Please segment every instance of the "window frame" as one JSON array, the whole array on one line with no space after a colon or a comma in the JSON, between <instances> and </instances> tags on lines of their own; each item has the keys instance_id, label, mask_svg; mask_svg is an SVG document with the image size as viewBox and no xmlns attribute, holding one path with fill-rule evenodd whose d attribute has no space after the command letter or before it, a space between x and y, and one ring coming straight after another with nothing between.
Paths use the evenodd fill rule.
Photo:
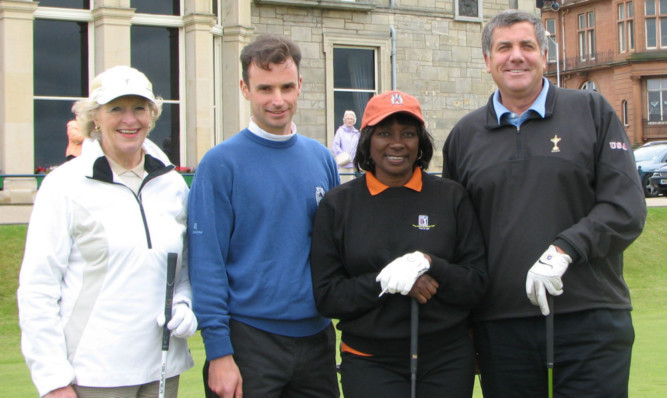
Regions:
<instances>
[{"instance_id":1,"label":"window frame","mask_svg":"<svg viewBox=\"0 0 667 398\"><path fill-rule=\"evenodd\" d=\"M326 122L326 143L327 147L331 147L335 133L335 125L336 125L334 105L334 48L338 48L342 47L347 48L375 49L375 70L376 94L390 89L390 81L391 65L390 61L391 49L391 39L361 38L363 37L332 35L324 34L325 73L326 103L325 116ZM361 120L362 115L357 115L357 119Z\"/></svg>"},{"instance_id":2,"label":"window frame","mask_svg":"<svg viewBox=\"0 0 667 398\"><path fill-rule=\"evenodd\" d=\"M649 125L662 125L667 124L667 112L666 108L664 104L667 100L667 77L655 77L651 78L646 78L646 102L647 108L646 119ZM651 120L650 117L651 116L650 109L650 96L649 98L651 92L659 92L659 98L660 120ZM657 81L659 86L655 89L648 88L651 81Z\"/></svg>"},{"instance_id":3,"label":"window frame","mask_svg":"<svg viewBox=\"0 0 667 398\"><path fill-rule=\"evenodd\" d=\"M463 0L453 0L454 4L454 20L459 21L474 22L478 22L483 23L483 13L484 7L483 0L477 0L478 8L478 16L470 16L460 15L460 2Z\"/></svg>"},{"instance_id":4,"label":"window frame","mask_svg":"<svg viewBox=\"0 0 667 398\"><path fill-rule=\"evenodd\" d=\"M667 9L664 10L661 8L662 2L661 0L644 0L644 22L645 44L647 50L659 50L667 48L667 32L663 32L663 29L667 29ZM655 40L655 45L649 45L649 38ZM648 28L652 25L654 31L651 35ZM653 6L651 15L649 13L649 5Z\"/></svg>"},{"instance_id":5,"label":"window frame","mask_svg":"<svg viewBox=\"0 0 667 398\"><path fill-rule=\"evenodd\" d=\"M595 11L588 11L577 15L578 45L578 50L579 60L583 62L584 61L595 60L596 56L595 25Z\"/></svg>"},{"instance_id":6,"label":"window frame","mask_svg":"<svg viewBox=\"0 0 667 398\"><path fill-rule=\"evenodd\" d=\"M187 159L186 112L186 106L185 47L185 33L183 15L179 16L137 13L130 20L131 26L138 26L168 28L173 28L178 29L178 100L170 99L164 99L162 104L178 105L179 112L179 130L178 134L179 140L179 152L178 165L182 165L186 163ZM181 14L184 9L183 0L181 0ZM131 42L127 44L131 47Z\"/></svg>"},{"instance_id":7,"label":"window frame","mask_svg":"<svg viewBox=\"0 0 667 398\"><path fill-rule=\"evenodd\" d=\"M545 31L549 32L551 37L548 41L547 45L548 51L547 62L554 64L557 62L558 58L556 51L558 51L556 46L557 42L556 37L557 31L556 18L546 18L545 21ZM548 26L553 23L552 27Z\"/></svg>"},{"instance_id":8,"label":"window frame","mask_svg":"<svg viewBox=\"0 0 667 398\"><path fill-rule=\"evenodd\" d=\"M592 80L588 80L581 84L580 90L598 91L598 87L596 83Z\"/></svg>"},{"instance_id":9,"label":"window frame","mask_svg":"<svg viewBox=\"0 0 667 398\"><path fill-rule=\"evenodd\" d=\"M625 53L627 50L627 41L626 22L627 18L626 3L618 3L617 6L617 23L618 43L618 47L619 53Z\"/></svg>"},{"instance_id":10,"label":"window frame","mask_svg":"<svg viewBox=\"0 0 667 398\"><path fill-rule=\"evenodd\" d=\"M168 99L164 100L164 104L178 104L179 108L179 163L184 164L186 160L187 149L186 130L186 101L185 74L185 35L183 13L185 8L184 0L180 0L181 16L169 15L136 13L130 20L130 26L137 25L178 29L178 62L179 66L178 83L179 100ZM95 44L96 40L93 14L95 6L91 0L89 9L78 9L58 7L48 7L38 6L33 15L35 19L41 19L71 22L85 22L88 26L88 60L87 69L89 83L96 77L95 66L96 53ZM58 100L77 101L83 97L69 97L33 95L33 100Z\"/></svg>"}]
</instances>

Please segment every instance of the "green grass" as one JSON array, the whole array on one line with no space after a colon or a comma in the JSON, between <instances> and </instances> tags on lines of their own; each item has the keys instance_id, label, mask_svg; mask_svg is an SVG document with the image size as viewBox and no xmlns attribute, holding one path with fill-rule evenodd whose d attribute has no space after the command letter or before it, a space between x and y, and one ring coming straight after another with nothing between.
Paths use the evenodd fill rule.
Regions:
<instances>
[{"instance_id":1,"label":"green grass","mask_svg":"<svg viewBox=\"0 0 667 398\"><path fill-rule=\"evenodd\" d=\"M667 361L663 360L667 357L667 318L664 313L667 306L667 273L665 269L667 262L667 246L665 239L667 228L667 208L650 208L646 226L643 235L625 252L625 278L630 287L634 305L633 318L636 333L630 379L630 397L634 398L667 396ZM13 226L0 226L0 324L0 346L4 352L0 359L0 384L3 388L2 396L8 398L36 397L37 393L31 382L29 373L20 351L20 337L15 296L26 231L26 225ZM195 361L195 367L182 375L179 398L198 398L202 396L202 380L201 369L205 356L201 337L198 333L188 341ZM483 397L476 384L474 398Z\"/></svg>"}]
</instances>

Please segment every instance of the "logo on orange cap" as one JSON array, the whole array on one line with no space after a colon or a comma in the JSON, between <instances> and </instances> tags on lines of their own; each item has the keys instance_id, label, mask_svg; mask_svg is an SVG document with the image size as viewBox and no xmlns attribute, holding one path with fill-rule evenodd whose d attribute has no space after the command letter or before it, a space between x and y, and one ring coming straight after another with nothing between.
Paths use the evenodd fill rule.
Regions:
<instances>
[{"instance_id":1,"label":"logo on orange cap","mask_svg":"<svg viewBox=\"0 0 667 398\"><path fill-rule=\"evenodd\" d=\"M390 115L397 113L407 113L413 116L424 124L424 119L422 115L421 106L416 98L408 94L398 91L390 91L372 97L367 104L363 116L361 126L362 131L366 126L374 126Z\"/></svg>"},{"instance_id":2,"label":"logo on orange cap","mask_svg":"<svg viewBox=\"0 0 667 398\"><path fill-rule=\"evenodd\" d=\"M403 99L400 93L394 93L391 97L391 101L392 105L398 105L403 104Z\"/></svg>"}]
</instances>

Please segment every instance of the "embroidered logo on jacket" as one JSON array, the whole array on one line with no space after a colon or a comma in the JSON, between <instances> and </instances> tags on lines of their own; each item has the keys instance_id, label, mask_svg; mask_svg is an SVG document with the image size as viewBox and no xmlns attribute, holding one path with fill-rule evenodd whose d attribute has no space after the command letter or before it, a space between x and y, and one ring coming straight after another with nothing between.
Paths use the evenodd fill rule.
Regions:
<instances>
[{"instance_id":1,"label":"embroidered logo on jacket","mask_svg":"<svg viewBox=\"0 0 667 398\"><path fill-rule=\"evenodd\" d=\"M316 203L319 205L320 202L324 196L325 192L324 188L320 187L316 187L315 189L315 193Z\"/></svg>"},{"instance_id":2,"label":"embroidered logo on jacket","mask_svg":"<svg viewBox=\"0 0 667 398\"><path fill-rule=\"evenodd\" d=\"M609 142L610 148L613 150L621 150L626 151L628 150L627 145L623 142Z\"/></svg>"},{"instance_id":3,"label":"embroidered logo on jacket","mask_svg":"<svg viewBox=\"0 0 667 398\"><path fill-rule=\"evenodd\" d=\"M559 149L558 144L562 139L557 136L557 134L550 140L554 145L551 151L553 153L560 152L560 147Z\"/></svg>"},{"instance_id":4,"label":"embroidered logo on jacket","mask_svg":"<svg viewBox=\"0 0 667 398\"><path fill-rule=\"evenodd\" d=\"M430 230L430 229L435 227L435 225L433 225L429 224L429 217L426 215L419 215L418 218L418 224L413 224L412 226L419 229L420 230Z\"/></svg>"}]
</instances>

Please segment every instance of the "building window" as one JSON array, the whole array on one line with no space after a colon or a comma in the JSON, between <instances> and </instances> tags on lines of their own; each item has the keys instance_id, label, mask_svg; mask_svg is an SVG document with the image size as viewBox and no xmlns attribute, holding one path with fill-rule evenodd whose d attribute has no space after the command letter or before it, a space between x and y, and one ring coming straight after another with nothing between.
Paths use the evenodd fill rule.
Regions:
<instances>
[{"instance_id":1,"label":"building window","mask_svg":"<svg viewBox=\"0 0 667 398\"><path fill-rule=\"evenodd\" d=\"M579 52L579 56L582 61L595 59L595 16L593 11L588 13L578 15L578 30Z\"/></svg>"},{"instance_id":2,"label":"building window","mask_svg":"<svg viewBox=\"0 0 667 398\"><path fill-rule=\"evenodd\" d=\"M586 82L582 84L581 89L582 90L598 91L597 88L596 84L592 81L586 81Z\"/></svg>"},{"instance_id":3,"label":"building window","mask_svg":"<svg viewBox=\"0 0 667 398\"><path fill-rule=\"evenodd\" d=\"M623 53L634 49L634 25L633 2L619 3L617 11L618 22L619 53Z\"/></svg>"},{"instance_id":4,"label":"building window","mask_svg":"<svg viewBox=\"0 0 667 398\"><path fill-rule=\"evenodd\" d=\"M550 38L548 40L548 63L554 63L557 61L557 57L556 40L555 41L556 35L556 20L552 18L545 20L545 29L549 34Z\"/></svg>"},{"instance_id":5,"label":"building window","mask_svg":"<svg viewBox=\"0 0 667 398\"><path fill-rule=\"evenodd\" d=\"M334 47L333 52L334 118L335 122L333 128L337 128L342 122L345 110L353 110L357 116L357 129L360 125L363 113L368 100L377 93L376 50L372 48Z\"/></svg>"},{"instance_id":6,"label":"building window","mask_svg":"<svg viewBox=\"0 0 667 398\"><path fill-rule=\"evenodd\" d=\"M90 9L90 0L39 0L39 7L54 7L61 8L82 9L86 10Z\"/></svg>"},{"instance_id":7,"label":"building window","mask_svg":"<svg viewBox=\"0 0 667 398\"><path fill-rule=\"evenodd\" d=\"M647 79L648 111L648 118L649 122L667 122L667 78L662 78L660 79Z\"/></svg>"},{"instance_id":8,"label":"building window","mask_svg":"<svg viewBox=\"0 0 667 398\"><path fill-rule=\"evenodd\" d=\"M131 7L136 8L135 12L138 13L157 14L179 16L180 12L181 0L165 0L155 1L135 0L131 0Z\"/></svg>"},{"instance_id":9,"label":"building window","mask_svg":"<svg viewBox=\"0 0 667 398\"><path fill-rule=\"evenodd\" d=\"M326 69L325 85L326 97L326 145L330 146L333 141L336 129L342 124L342 120L345 110L353 110L357 117L356 127L359 129L367 101L374 95L387 90L391 88L391 40L348 36L324 35L324 46Z\"/></svg>"},{"instance_id":10,"label":"building window","mask_svg":"<svg viewBox=\"0 0 667 398\"><path fill-rule=\"evenodd\" d=\"M667 0L645 0L646 49L667 48Z\"/></svg>"},{"instance_id":11,"label":"building window","mask_svg":"<svg viewBox=\"0 0 667 398\"><path fill-rule=\"evenodd\" d=\"M455 15L455 19L458 20L478 22L482 22L482 15L483 5L482 0L454 0Z\"/></svg>"},{"instance_id":12,"label":"building window","mask_svg":"<svg viewBox=\"0 0 667 398\"><path fill-rule=\"evenodd\" d=\"M144 73L152 83L154 93L164 99L163 111L149 137L154 142L168 155L172 163L176 165L180 165L180 95L179 76L180 72L179 63L179 29L174 27L147 26L133 25L131 29L131 65Z\"/></svg>"},{"instance_id":13,"label":"building window","mask_svg":"<svg viewBox=\"0 0 667 398\"><path fill-rule=\"evenodd\" d=\"M628 18L626 23L627 27L627 42L628 50L634 50L635 46L634 18L634 11L633 2L631 1L627 3L627 18Z\"/></svg>"},{"instance_id":14,"label":"building window","mask_svg":"<svg viewBox=\"0 0 667 398\"><path fill-rule=\"evenodd\" d=\"M629 126L629 120L628 105L628 101L624 100L622 102L622 120L625 127Z\"/></svg>"},{"instance_id":15,"label":"building window","mask_svg":"<svg viewBox=\"0 0 667 398\"><path fill-rule=\"evenodd\" d=\"M40 19L35 19L34 24L33 48L34 86L34 168L56 166L64 162L67 143L66 123L75 117L71 110L74 102L88 95L88 39L89 35L87 22Z\"/></svg>"}]
</instances>

